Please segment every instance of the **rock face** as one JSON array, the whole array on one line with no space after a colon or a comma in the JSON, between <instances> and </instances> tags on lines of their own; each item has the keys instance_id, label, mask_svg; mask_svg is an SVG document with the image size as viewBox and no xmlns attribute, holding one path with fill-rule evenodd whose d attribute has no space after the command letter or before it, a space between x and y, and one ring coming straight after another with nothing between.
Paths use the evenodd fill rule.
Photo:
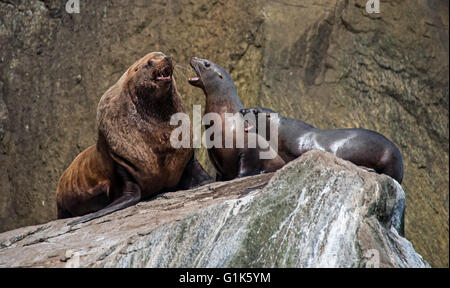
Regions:
<instances>
[{"instance_id":1,"label":"rock face","mask_svg":"<svg viewBox=\"0 0 450 288\"><path fill-rule=\"evenodd\" d=\"M292 162L274 175L269 174L240 179L229 182L215 183L193 190L163 194L152 200L102 218L70 228L66 224L71 220L60 220L40 226L24 228L0 234L0 267L57 267L61 266L100 267L429 267L409 241L399 235L403 221L403 214L405 207L405 195L399 184L389 177L365 171L346 161L339 159L328 153L312 151Z\"/></svg>"},{"instance_id":2,"label":"rock face","mask_svg":"<svg viewBox=\"0 0 450 288\"><path fill-rule=\"evenodd\" d=\"M301 119L322 129L334 128L361 127L378 131L392 140L402 151L405 162L404 188L407 202L405 233L422 256L435 267L449 267L449 241L448 235L449 177L448 143L449 71L448 0L413 0L381 1L381 13L369 15L364 10L366 0L323 0L241 1L181 0L155 1L139 0L81 1L80 14L67 14L64 8L67 0L0 0L0 132L0 231L56 220L55 194L58 178L79 152L96 141L96 107L101 96L135 60L151 51L160 50L173 56L179 64L176 70L177 83L189 112L193 104L204 104L203 93L187 84L188 60L193 55L208 58L228 69L236 83L241 99L246 106L264 106L274 109L287 116ZM199 153L201 161L213 172L204 150Z\"/></svg>"}]
</instances>

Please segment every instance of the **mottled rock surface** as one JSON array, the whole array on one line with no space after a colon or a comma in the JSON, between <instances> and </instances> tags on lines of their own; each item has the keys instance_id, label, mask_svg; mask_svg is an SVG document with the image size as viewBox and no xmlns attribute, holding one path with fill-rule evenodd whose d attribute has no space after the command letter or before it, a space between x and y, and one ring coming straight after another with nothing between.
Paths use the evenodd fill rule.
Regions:
<instances>
[{"instance_id":1,"label":"mottled rock surface","mask_svg":"<svg viewBox=\"0 0 450 288\"><path fill-rule=\"evenodd\" d=\"M164 194L149 201L88 223L78 225L72 228L66 225L69 220L60 220L39 226L23 228L0 234L0 267L22 266L29 267L203 267L429 267L409 241L399 235L405 206L405 196L401 186L389 177L365 171L346 161L339 159L328 153L314 151L306 154L288 165L274 175L268 174L208 185L197 189Z\"/></svg>"},{"instance_id":2,"label":"mottled rock surface","mask_svg":"<svg viewBox=\"0 0 450 288\"><path fill-rule=\"evenodd\" d=\"M407 198L406 234L421 255L435 267L448 267L449 263L449 192L449 144L448 108L449 104L449 51L448 20L449 2L445 0L399 0L381 1L381 14L368 15L364 9L366 0L272 0L265 1L179 0L156 1L140 0L80 1L81 14L67 14L64 8L67 0L0 0L0 231L47 222L56 218L55 194L58 178L78 153L96 141L95 112L100 97L134 61L151 51L160 50L173 56L179 64L176 73L177 83L189 111L193 104L204 104L203 92L187 84L187 75L192 75L187 60L194 55L210 59L229 70L238 87L239 94L245 106L266 106L291 117L296 117L320 128L336 128L359 127L376 130L390 138L402 151L405 161L405 176L403 186ZM201 161L214 173L203 149L199 154Z\"/></svg>"}]
</instances>

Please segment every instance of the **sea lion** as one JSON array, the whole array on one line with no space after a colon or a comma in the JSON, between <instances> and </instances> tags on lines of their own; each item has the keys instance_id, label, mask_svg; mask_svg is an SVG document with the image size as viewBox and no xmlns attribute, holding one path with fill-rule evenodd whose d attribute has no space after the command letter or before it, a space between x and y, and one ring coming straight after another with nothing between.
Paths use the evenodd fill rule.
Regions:
<instances>
[{"instance_id":1,"label":"sea lion","mask_svg":"<svg viewBox=\"0 0 450 288\"><path fill-rule=\"evenodd\" d=\"M241 109L242 116L252 112L256 116L252 119L258 119L260 114L264 114L267 128L271 120L271 113L276 113L278 114L278 118L275 123L278 127L278 148L279 154L284 160L288 162L300 156L304 153L310 150L320 150L332 153L336 156L352 162L357 165L373 169L378 173L389 175L401 184L403 179L403 161L402 156L398 148L388 139L384 136L374 131L356 128L352 129L320 130L302 121L282 116L276 112L270 109L257 107L259 108ZM259 134L258 125L259 121L249 124L249 130ZM270 132L266 130L267 136Z\"/></svg>"},{"instance_id":2,"label":"sea lion","mask_svg":"<svg viewBox=\"0 0 450 288\"><path fill-rule=\"evenodd\" d=\"M236 114L244 107L238 97L236 88L232 79L225 69L209 60L192 57L190 64L198 76L189 79L189 83L194 86L202 89L206 97L205 114L213 112L219 114L222 120L222 139L225 140L225 135L234 135L233 142L236 142L236 126L225 126L225 113L231 113ZM277 155L272 159L260 159L260 154L261 148L248 148L248 138L244 138L244 148L217 148L215 147L208 149L208 155L217 172L216 180L228 180L263 173L276 171L286 163Z\"/></svg>"},{"instance_id":3,"label":"sea lion","mask_svg":"<svg viewBox=\"0 0 450 288\"><path fill-rule=\"evenodd\" d=\"M113 86L106 91L99 103L97 113L98 135L97 143L80 153L59 179L57 193L58 218L65 218L86 215L68 225L86 222L133 205L144 199L151 197L161 192L177 189L185 189L210 181L210 177L195 159L193 149L184 148L176 149L172 148L169 140L172 130L176 128L170 125L170 118L173 113L184 112L173 74L173 63L171 58L159 52L153 52L134 63Z\"/></svg>"}]
</instances>

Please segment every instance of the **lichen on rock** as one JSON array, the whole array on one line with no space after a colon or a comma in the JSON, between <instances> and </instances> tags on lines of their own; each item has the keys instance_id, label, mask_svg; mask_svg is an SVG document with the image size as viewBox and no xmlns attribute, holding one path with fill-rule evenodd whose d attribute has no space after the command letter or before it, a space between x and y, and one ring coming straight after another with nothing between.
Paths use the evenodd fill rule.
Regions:
<instances>
[{"instance_id":1,"label":"lichen on rock","mask_svg":"<svg viewBox=\"0 0 450 288\"><path fill-rule=\"evenodd\" d=\"M87 223L78 225L72 228L66 225L71 220L60 220L40 226L24 228L0 234L0 267L53 267L75 265L66 255L75 255L79 266L84 267L429 267L409 241L399 235L405 205L405 195L399 184L389 177L367 171L325 152L310 151L274 174L267 174L224 182L217 182L196 189L163 194L152 200Z\"/></svg>"}]
</instances>

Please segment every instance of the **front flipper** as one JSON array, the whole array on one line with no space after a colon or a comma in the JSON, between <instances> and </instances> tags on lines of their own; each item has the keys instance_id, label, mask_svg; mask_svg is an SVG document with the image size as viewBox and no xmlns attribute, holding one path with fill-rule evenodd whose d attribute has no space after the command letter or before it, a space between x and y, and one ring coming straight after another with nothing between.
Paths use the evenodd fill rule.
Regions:
<instances>
[{"instance_id":1,"label":"front flipper","mask_svg":"<svg viewBox=\"0 0 450 288\"><path fill-rule=\"evenodd\" d=\"M181 178L177 187L177 190L185 190L190 189L210 183L214 182L212 177L205 171L194 155L185 168Z\"/></svg>"},{"instance_id":2,"label":"front flipper","mask_svg":"<svg viewBox=\"0 0 450 288\"><path fill-rule=\"evenodd\" d=\"M240 154L239 159L239 167L238 174L236 178L241 178L249 176L253 176L259 174L260 174L260 163L259 158L255 158L253 151L257 151L254 149L249 149Z\"/></svg>"},{"instance_id":3,"label":"front flipper","mask_svg":"<svg viewBox=\"0 0 450 288\"><path fill-rule=\"evenodd\" d=\"M110 204L106 207L98 211L84 216L67 224L70 226L73 226L78 224L87 222L126 208L134 205L138 203L141 199L141 190L139 186L132 178L129 174L123 167L119 167L116 172L118 176L123 184L123 191L120 197L116 199Z\"/></svg>"}]
</instances>

